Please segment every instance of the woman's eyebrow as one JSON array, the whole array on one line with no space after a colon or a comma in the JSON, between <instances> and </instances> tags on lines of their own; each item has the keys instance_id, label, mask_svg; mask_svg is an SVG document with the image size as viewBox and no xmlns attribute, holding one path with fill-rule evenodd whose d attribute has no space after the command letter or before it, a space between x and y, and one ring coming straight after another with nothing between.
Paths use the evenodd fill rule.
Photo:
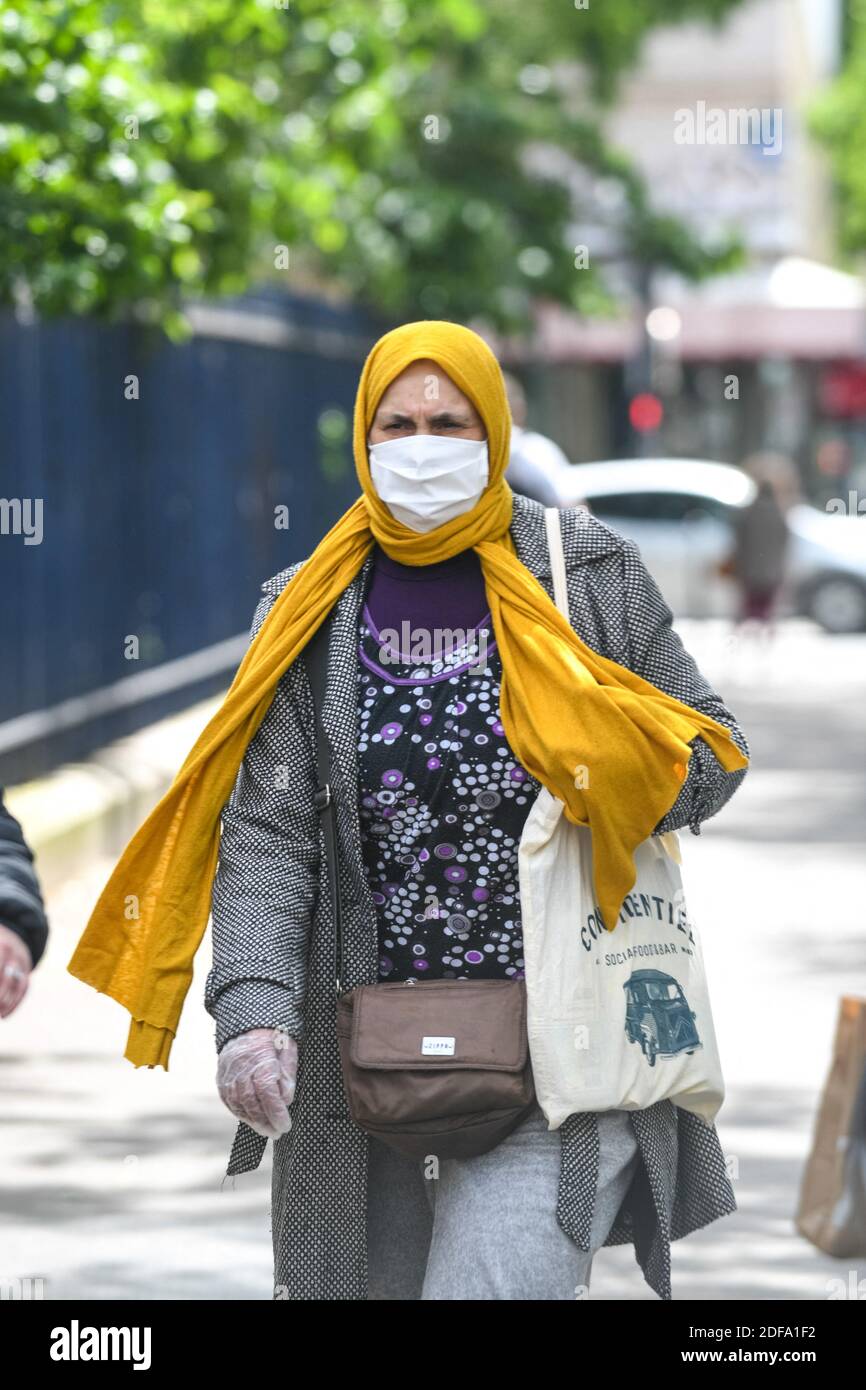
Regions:
<instances>
[{"instance_id":1,"label":"woman's eyebrow","mask_svg":"<svg viewBox=\"0 0 866 1390\"><path fill-rule=\"evenodd\" d=\"M382 417L382 422L396 423L400 422L413 423L413 418L402 412L392 410L384 413Z\"/></svg>"},{"instance_id":2,"label":"woman's eyebrow","mask_svg":"<svg viewBox=\"0 0 866 1390\"><path fill-rule=\"evenodd\" d=\"M431 417L431 423L469 423L469 416L467 412L461 411L443 410Z\"/></svg>"},{"instance_id":3,"label":"woman's eyebrow","mask_svg":"<svg viewBox=\"0 0 866 1390\"><path fill-rule=\"evenodd\" d=\"M431 423L438 424L453 423L466 424L470 423L469 415L465 412L449 410L442 410L431 417ZM398 411L386 411L382 418L382 423L414 423L414 417Z\"/></svg>"}]
</instances>

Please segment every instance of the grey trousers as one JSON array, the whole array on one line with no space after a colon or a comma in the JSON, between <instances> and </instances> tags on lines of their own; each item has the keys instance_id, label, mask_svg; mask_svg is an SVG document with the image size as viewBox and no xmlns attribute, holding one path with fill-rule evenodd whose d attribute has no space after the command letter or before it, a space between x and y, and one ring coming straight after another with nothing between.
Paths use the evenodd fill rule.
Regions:
<instances>
[{"instance_id":1,"label":"grey trousers","mask_svg":"<svg viewBox=\"0 0 866 1390\"><path fill-rule=\"evenodd\" d=\"M525 1121L494 1149L474 1158L441 1160L437 1176L428 1175L424 1160L408 1158L372 1137L369 1142L367 1241L370 1299L413 1300L570 1300L587 1297L593 1253L604 1244L641 1159L627 1111L599 1113L599 1174L589 1253L581 1250L556 1222L561 1145L559 1131L549 1131L542 1110L536 1105Z\"/></svg>"}]
</instances>

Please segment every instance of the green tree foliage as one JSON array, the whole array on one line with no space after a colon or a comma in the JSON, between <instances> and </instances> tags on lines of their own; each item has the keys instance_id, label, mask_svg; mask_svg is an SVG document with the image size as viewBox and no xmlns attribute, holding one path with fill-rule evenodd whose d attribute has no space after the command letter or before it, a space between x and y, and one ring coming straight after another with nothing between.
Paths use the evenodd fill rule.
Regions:
<instances>
[{"instance_id":1,"label":"green tree foliage","mask_svg":"<svg viewBox=\"0 0 866 1390\"><path fill-rule=\"evenodd\" d=\"M866 247L866 0L847 0L844 36L845 57L842 70L813 106L810 122L812 133L825 145L836 183L839 217L839 235L843 250L850 253L862 252Z\"/></svg>"},{"instance_id":2,"label":"green tree foliage","mask_svg":"<svg viewBox=\"0 0 866 1390\"><path fill-rule=\"evenodd\" d=\"M657 210L625 153L611 149L600 131L604 106L653 25L699 17L719 22L738 0L567 0L376 0L0 0L0 301L28 297L40 312L115 315L133 310L181 333L185 298L237 293L264 277L334 286L392 316L470 317L481 312L500 327L520 327L533 297L542 295L587 312L605 299L595 268L575 272L575 193L531 151L559 154L619 191L622 254L700 278L734 262L734 246L701 246L682 225Z\"/></svg>"}]
</instances>

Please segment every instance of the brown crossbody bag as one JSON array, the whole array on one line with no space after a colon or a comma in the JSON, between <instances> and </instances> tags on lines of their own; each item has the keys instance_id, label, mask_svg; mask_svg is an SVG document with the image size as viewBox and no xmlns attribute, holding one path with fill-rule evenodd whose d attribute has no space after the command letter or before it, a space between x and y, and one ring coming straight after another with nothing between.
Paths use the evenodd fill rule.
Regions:
<instances>
[{"instance_id":1,"label":"brown crossbody bag","mask_svg":"<svg viewBox=\"0 0 866 1390\"><path fill-rule=\"evenodd\" d=\"M342 993L343 956L335 809L329 774L329 750L321 719L325 685L330 621L326 619L304 652L316 713L316 743L319 787L315 799L321 817L336 930L336 1025L345 1095L352 1119L364 1131L405 1154L418 1157L468 1158L491 1150L527 1116L535 1101L526 1022L527 997L524 981L507 979L386 982L361 985Z\"/></svg>"}]
</instances>

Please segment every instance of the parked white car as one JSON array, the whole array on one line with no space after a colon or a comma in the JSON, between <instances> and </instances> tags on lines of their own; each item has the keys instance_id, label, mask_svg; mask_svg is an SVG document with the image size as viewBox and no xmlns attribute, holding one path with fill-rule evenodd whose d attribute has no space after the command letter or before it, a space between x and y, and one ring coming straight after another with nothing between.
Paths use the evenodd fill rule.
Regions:
<instances>
[{"instance_id":1,"label":"parked white car","mask_svg":"<svg viewBox=\"0 0 866 1390\"><path fill-rule=\"evenodd\" d=\"M698 460L660 458L606 461L572 466L567 481L556 475L560 506L586 504L593 513L622 534L634 540L676 616L732 616L736 609L736 590L732 581L719 575L719 565L731 552L733 515L755 497L755 482L742 470L730 465ZM807 503L798 503L786 512L790 533L788 574L778 611L811 617L827 631L839 633L866 631L866 518L826 513Z\"/></svg>"}]
</instances>

